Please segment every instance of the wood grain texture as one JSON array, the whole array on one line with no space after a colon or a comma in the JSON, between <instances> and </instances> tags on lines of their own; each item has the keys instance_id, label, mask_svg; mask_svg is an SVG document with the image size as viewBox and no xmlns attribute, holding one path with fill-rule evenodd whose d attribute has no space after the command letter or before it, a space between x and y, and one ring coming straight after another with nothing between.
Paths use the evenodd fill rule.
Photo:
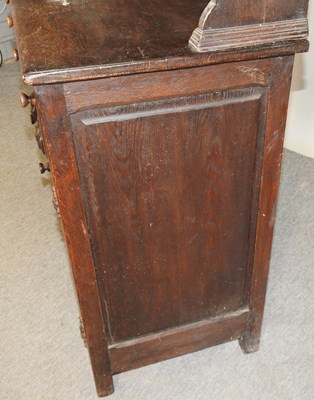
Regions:
<instances>
[{"instance_id":1,"label":"wood grain texture","mask_svg":"<svg viewBox=\"0 0 314 400\"><path fill-rule=\"evenodd\" d=\"M270 22L266 22L262 24L255 24L239 26L219 28L214 29L210 28L204 30L198 27L194 31L189 41L189 45L192 50L198 52L205 52L220 51L234 49L252 48L257 47L262 48L266 46L272 45L277 42L298 42L308 37L308 22L307 18L297 18L299 19Z\"/></svg>"},{"instance_id":2,"label":"wood grain texture","mask_svg":"<svg viewBox=\"0 0 314 400\"><path fill-rule=\"evenodd\" d=\"M113 350L116 343L167 329L220 315L225 311L233 312L245 304L250 308L249 322L240 344L247 352L255 350L259 341L266 288L273 223L273 217L258 235L256 229L265 221L265 215L257 217L257 210L267 198L267 207L274 207L278 182L278 160L281 154L285 115L293 58L279 58L273 59L222 65L186 71L167 72L145 76L113 78L97 82L65 84L65 93L75 135L73 136L86 203L87 213L92 236L97 272L108 329L108 340ZM216 215L212 215L196 188L196 182L207 182L202 175L193 175L193 165L198 165L200 171L209 171L209 176L215 177L215 168L211 170L202 165L201 148L211 148L216 117L220 121L218 130L222 138L232 136L233 128L241 134L235 139L236 149L229 142L230 152L218 162L217 153L212 153L213 165L221 172L250 170L247 180L241 171L241 184L234 175L231 181L219 173L228 188L225 193L227 199L236 199L229 191L234 182L243 197L246 181L251 189L246 201L233 202L233 212L241 204L244 223L234 220L237 231L229 230L230 241L225 237L220 248L219 228L215 231L206 228L198 238L205 238L197 243L196 251L191 253L189 241L193 234L192 214L184 206L190 196L180 198L185 183L197 205L192 211L201 210L198 221L214 220L217 227L225 225L217 216L225 215L230 229L233 220L227 206L207 191ZM214 267L215 283L210 287L202 280L197 281L197 274L207 271L200 267L206 258L201 248L213 242L217 259L228 250L234 255L238 253L233 245L236 237L244 267L243 274L234 275L231 267L229 282L234 281L243 289L232 293L231 285L223 286L225 276L222 267ZM116 371L151 362L149 357L135 359L129 353L113 357ZM268 182L267 189L260 185L264 180L265 164L272 163L276 178L275 187ZM245 168L234 165L229 169L221 160L230 159L233 153L237 162L249 159L249 152L254 156ZM166 266L180 265L170 256L176 254L174 243L179 243L178 256L183 262L181 269L170 269ZM186 136L194 133L200 140L199 146L193 141L188 142L179 135L182 125ZM183 153L187 168L180 173L180 151L185 148L190 150ZM245 121L250 136L247 144L241 122ZM199 131L194 121L202 121L206 131ZM149 342L140 349L147 355L151 349ZM182 210L183 214L171 211L176 197L179 203L173 210ZM241 247L241 231L249 247ZM232 299L228 306L223 295L228 292ZM219 304L223 307L216 313L211 304ZM165 358L173 356L169 348L161 357ZM257 263L255 252L258 244L261 253ZM192 287L203 287L204 291L193 293ZM190 276L188 265L198 265ZM125 357L130 357L126 367L121 360ZM164 303L169 296L173 299L171 305ZM207 123L204 114L212 109ZM173 191L170 203L165 195ZM162 220L166 230L159 230ZM245 149L245 153L237 152L239 147ZM210 298L216 299L211 303L203 300ZM155 260L151 267L146 260ZM264 130L269 134L266 140L263 135ZM93 89L88 97L88 85ZM177 177L174 181L171 177L171 171ZM218 238L215 243L206 238ZM198 224L197 232L202 230L202 225ZM276 131L276 140L270 138ZM265 97L269 90L274 94ZM272 160L268 159L270 147ZM224 265L232 265L225 259ZM165 188L160 193L156 188ZM171 264L164 264L166 258ZM266 115L274 116L265 120ZM202 95L204 91L212 94ZM191 97L182 97L183 93Z\"/></svg>"},{"instance_id":3,"label":"wood grain texture","mask_svg":"<svg viewBox=\"0 0 314 400\"><path fill-rule=\"evenodd\" d=\"M149 0L142 2L135 0L12 0L12 11L24 81L36 85L32 105L36 105L43 138L37 137L48 157L68 248L98 394L102 396L113 392L112 374L127 370L220 343L238 339L245 353L256 351L260 340L279 181L281 157L294 53L307 50L307 0L212 0L199 22L209 53L195 54L188 47L188 40L209 0ZM25 105L31 101L23 96Z\"/></svg>"},{"instance_id":4,"label":"wood grain texture","mask_svg":"<svg viewBox=\"0 0 314 400\"><path fill-rule=\"evenodd\" d=\"M64 86L64 91L66 98L68 112L71 113L81 110L100 107L104 105L109 106L128 104L138 102L143 102L148 98L151 100L159 100L174 97L185 97L191 95L202 94L205 92L214 92L226 87L230 90L253 85L268 86L272 75L273 59L264 59L266 60L234 63L233 66L228 63L215 66L202 67L200 75L200 68L192 68L173 71L165 71L157 73L141 74L116 78L115 77L84 82L66 83ZM237 80L233 79L234 73L237 73Z\"/></svg>"},{"instance_id":5,"label":"wood grain texture","mask_svg":"<svg viewBox=\"0 0 314 400\"><path fill-rule=\"evenodd\" d=\"M212 0L208 3L213 5L208 12L203 14L200 20L199 27L205 30L211 28L211 29L222 28L255 24L261 24L269 22L284 21L302 18L307 18L308 6L308 0L261 0L257 1L245 0L221 0Z\"/></svg>"},{"instance_id":6,"label":"wood grain texture","mask_svg":"<svg viewBox=\"0 0 314 400\"><path fill-rule=\"evenodd\" d=\"M260 196L258 202L259 209L255 242L252 274L251 283L248 288L249 292L251 314L250 329L248 333L240 340L240 344L244 352L249 353L258 350L261 333L267 285L267 281L271 251L279 184L280 180L280 172L285 128L292 72L294 57L285 57L277 66L274 70L273 78L271 82L267 110L267 123L265 129L265 138L263 154Z\"/></svg>"},{"instance_id":7,"label":"wood grain texture","mask_svg":"<svg viewBox=\"0 0 314 400\"><path fill-rule=\"evenodd\" d=\"M195 2L184 0L150 0L143 2L137 0L119 1L113 0L63 1L43 0L38 8L38 0L14 0L12 4L12 13L16 28L16 34L22 67L24 75L54 70L61 70L76 67L82 68L92 66L124 63L186 55L188 39L198 22L199 17L206 4L206 0L199 0Z\"/></svg>"},{"instance_id":8,"label":"wood grain texture","mask_svg":"<svg viewBox=\"0 0 314 400\"><path fill-rule=\"evenodd\" d=\"M76 114L72 119L77 160L86 201L86 206L99 281L104 283L104 299L109 322L110 342L126 339L215 316L225 312L235 311L243 306L249 248L248 237L250 228L252 183L254 172L256 142L263 114L260 109L260 100L263 90L245 89L186 98L101 109ZM247 115L243 120L238 115Z\"/></svg>"},{"instance_id":9,"label":"wood grain texture","mask_svg":"<svg viewBox=\"0 0 314 400\"><path fill-rule=\"evenodd\" d=\"M233 339L239 339L245 352L256 351L259 342L266 289L285 117L293 58L279 58L229 64L180 71L157 73L140 76L113 78L88 82L35 88L37 105L60 206L97 387L100 396L113 391L111 374ZM250 311L242 317L236 317L243 307ZM226 312L233 317L226 322L223 316Z\"/></svg>"},{"instance_id":10,"label":"wood grain texture","mask_svg":"<svg viewBox=\"0 0 314 400\"><path fill-rule=\"evenodd\" d=\"M189 45L192 50L199 53L203 52L222 51L226 49L257 48L261 49L265 46L272 44L283 42L297 42L308 37L308 23L307 18L308 4L308 0L262 0L257 2L253 2L249 0L236 0L231 2L227 0L211 0L201 15L198 26L194 31L189 41Z\"/></svg>"},{"instance_id":11,"label":"wood grain texture","mask_svg":"<svg viewBox=\"0 0 314 400\"><path fill-rule=\"evenodd\" d=\"M86 337L94 374L97 391L100 396L107 395L113 392L113 386L105 332L105 327L101 310L100 302L89 238L81 191L70 134L71 129L67 118L62 86L41 87L39 86L35 88L37 107L45 141L45 147L53 176L54 184L68 249L71 261L73 274L76 286Z\"/></svg>"},{"instance_id":12,"label":"wood grain texture","mask_svg":"<svg viewBox=\"0 0 314 400\"><path fill-rule=\"evenodd\" d=\"M203 349L207 347L234 340L240 337L246 332L249 313L249 309L243 309L236 312L223 315L219 317L201 321L171 329L166 330L160 333L144 336L140 338L115 344L109 347L112 372L116 373L125 371L153 363L162 360L167 359Z\"/></svg>"},{"instance_id":13,"label":"wood grain texture","mask_svg":"<svg viewBox=\"0 0 314 400\"><path fill-rule=\"evenodd\" d=\"M151 71L174 69L224 62L291 54L308 50L308 40L299 40L287 41L283 38L268 45L257 46L232 52L230 48L223 52L218 52L197 57L188 49L188 41L207 3L205 0L190 1L186 0L150 0L143 3L136 0L126 1L107 0L69 1L65 2L49 0L41 1L39 8L37 0L13 0L12 10L23 77L27 84L37 84L81 80ZM246 7L240 6L236 13L240 21L246 22L246 17L254 7ZM224 12L229 19L230 10L228 9L217 17L218 22L224 20ZM300 8L296 6L289 11L291 15ZM298 2L289 0L292 5ZM300 17L305 13L298 12ZM288 9L285 4L282 8ZM282 1L276 2L282 5Z\"/></svg>"},{"instance_id":14,"label":"wood grain texture","mask_svg":"<svg viewBox=\"0 0 314 400\"><path fill-rule=\"evenodd\" d=\"M54 179L78 293L98 393L103 396L113 391L111 374L237 338L245 352L255 351L259 344L265 297L285 118L293 58L277 58L176 71L66 84L62 86L40 86L35 88L37 106ZM224 320L225 313L231 317Z\"/></svg>"}]
</instances>

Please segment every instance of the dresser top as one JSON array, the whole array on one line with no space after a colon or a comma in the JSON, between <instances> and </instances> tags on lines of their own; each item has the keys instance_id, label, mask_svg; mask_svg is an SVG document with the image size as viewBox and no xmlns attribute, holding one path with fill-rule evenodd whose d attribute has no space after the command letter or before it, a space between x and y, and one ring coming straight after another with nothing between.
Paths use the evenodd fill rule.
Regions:
<instances>
[{"instance_id":1,"label":"dresser top","mask_svg":"<svg viewBox=\"0 0 314 400\"><path fill-rule=\"evenodd\" d=\"M187 48L189 38L197 24L203 10L208 2L207 0L194 1L186 0L148 0L144 1L134 0L56 0L12 0L13 15L23 75L26 77L30 75L38 78L40 73L47 75L47 71L55 71L67 69L112 65L131 64L153 59L166 59L170 57L187 55L191 52Z\"/></svg>"},{"instance_id":2,"label":"dresser top","mask_svg":"<svg viewBox=\"0 0 314 400\"><path fill-rule=\"evenodd\" d=\"M209 0L84 0L15 0L11 0L12 11L23 78L27 84L40 84L87 79L110 76L207 64L215 62L219 54L195 54L188 47L188 41L199 20L199 19ZM236 59L236 52L230 52L219 59L232 60ZM269 55L275 52L273 48L268 50Z\"/></svg>"}]
</instances>

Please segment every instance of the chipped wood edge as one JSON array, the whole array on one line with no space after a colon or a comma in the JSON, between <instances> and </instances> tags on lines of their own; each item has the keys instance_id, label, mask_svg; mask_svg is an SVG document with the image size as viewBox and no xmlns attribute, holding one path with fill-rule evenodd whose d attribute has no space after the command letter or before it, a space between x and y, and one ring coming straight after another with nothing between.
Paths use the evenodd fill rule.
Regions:
<instances>
[{"instance_id":1,"label":"chipped wood edge","mask_svg":"<svg viewBox=\"0 0 314 400\"><path fill-rule=\"evenodd\" d=\"M202 15L199 26L194 31L189 41L189 48L193 51L199 53L214 51L223 51L235 49L258 47L273 45L283 42L293 42L308 38L308 18L303 18L248 25L214 29L201 29L205 22Z\"/></svg>"},{"instance_id":2,"label":"chipped wood edge","mask_svg":"<svg viewBox=\"0 0 314 400\"><path fill-rule=\"evenodd\" d=\"M205 25L210 15L216 6L217 4L217 0L211 0L207 6L204 10L200 18L199 23L199 28L203 30L205 29Z\"/></svg>"}]
</instances>

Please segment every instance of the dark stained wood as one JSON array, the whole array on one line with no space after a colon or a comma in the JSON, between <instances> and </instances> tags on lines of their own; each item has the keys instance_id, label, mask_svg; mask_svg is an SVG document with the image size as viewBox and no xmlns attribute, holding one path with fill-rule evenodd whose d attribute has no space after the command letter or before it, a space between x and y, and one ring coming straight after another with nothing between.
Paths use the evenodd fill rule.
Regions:
<instances>
[{"instance_id":1,"label":"dark stained wood","mask_svg":"<svg viewBox=\"0 0 314 400\"><path fill-rule=\"evenodd\" d=\"M113 373L117 373L136 368L156 362L203 349L207 347L234 340L241 337L247 329L248 318L249 314L248 309L243 309L236 312L223 315L219 317L201 321L166 330L156 334L149 335L119 343L109 346L111 365Z\"/></svg>"},{"instance_id":2,"label":"dark stained wood","mask_svg":"<svg viewBox=\"0 0 314 400\"><path fill-rule=\"evenodd\" d=\"M22 106L31 105L32 122L36 123L38 143L47 155L55 187L56 207L60 211L74 276L87 346L89 351L98 394L102 396L113 392L112 374L232 340L238 340L245 353L257 351L260 340L276 206L285 123L294 53L308 49L305 31L307 0L211 1L215 6L203 21L203 26L217 32L211 36L212 46L224 46L223 50L198 55L188 49L188 40L209 0L149 0L143 3L136 0L53 1L19 0L13 0L12 9L24 81L35 84L34 96L21 95ZM255 37L249 47L243 42L236 51L233 46L244 32L254 33ZM255 24L260 24L259 33L263 41L259 42ZM277 26L272 32L267 31L270 22ZM277 21L283 29L279 32Z\"/></svg>"},{"instance_id":3,"label":"dark stained wood","mask_svg":"<svg viewBox=\"0 0 314 400\"><path fill-rule=\"evenodd\" d=\"M250 329L244 337L240 340L240 344L244 352L249 353L258 350L260 339L264 309L272 241L280 176L281 161L290 87L293 63L294 59L293 57L282 59L281 66L275 73L270 85L269 98L267 109L267 123L265 129L265 140L264 144L261 181L261 189L258 204L259 211L257 221L257 227L254 250L254 254L252 276L248 287L251 313Z\"/></svg>"},{"instance_id":4,"label":"dark stained wood","mask_svg":"<svg viewBox=\"0 0 314 400\"><path fill-rule=\"evenodd\" d=\"M282 43L264 46L262 50L248 48L232 51L205 53L191 55L190 53L185 56L160 58L149 61L138 61L113 64L101 65L96 68L92 66L83 68L78 67L60 70L53 70L40 73L36 72L22 75L26 84L31 84L54 83L76 81L82 81L106 77L126 75L131 75L137 73L142 73L158 71L175 70L210 65L255 59L261 59L279 56L291 55L308 51L309 47L309 42L305 40Z\"/></svg>"},{"instance_id":5,"label":"dark stained wood","mask_svg":"<svg viewBox=\"0 0 314 400\"><path fill-rule=\"evenodd\" d=\"M301 39L306 39L308 35L308 22L306 18L294 20L280 21L232 27L228 29L224 28L220 29L210 29L204 30L198 27L193 33L189 41L189 45L192 51L200 52L221 51L235 49L252 48L257 47L261 49L274 43L278 40L288 42L294 42L298 43Z\"/></svg>"},{"instance_id":6,"label":"dark stained wood","mask_svg":"<svg viewBox=\"0 0 314 400\"><path fill-rule=\"evenodd\" d=\"M219 53L201 55L197 58L188 47L188 41L199 20L201 14L209 0L192 1L188 0L150 0L143 2L136 0L125 1L107 0L94 0L85 5L80 2L68 1L64 4L60 1L46 0L38 7L38 0L15 0L12 5L12 13L14 20L22 72L25 81L30 84L37 84L81 80L151 71L182 68L215 63L290 54L308 50L308 41L303 39L283 42L283 38L277 37L270 45L248 48L232 52L228 49ZM241 20L246 18L250 8L242 8ZM219 15L221 21L225 16ZM283 0L276 2L282 4Z\"/></svg>"},{"instance_id":7,"label":"dark stained wood","mask_svg":"<svg viewBox=\"0 0 314 400\"><path fill-rule=\"evenodd\" d=\"M189 45L192 50L197 52L220 51L234 49L257 47L260 49L267 45L282 41L299 41L308 37L308 23L307 16L308 0L297 1L293 0L284 1L272 0L264 0L252 3L252 0L236 0L231 2L228 0L211 0L201 15L198 26L194 31L189 41Z\"/></svg>"},{"instance_id":8,"label":"dark stained wood","mask_svg":"<svg viewBox=\"0 0 314 400\"><path fill-rule=\"evenodd\" d=\"M248 240L251 214L252 181L254 173L256 141L259 134L263 135L264 113L260 103L265 90L252 88L226 90L225 79L234 79L234 85L241 86L242 71L251 66L244 62L230 69L198 69L190 78L190 85L197 93L199 79L204 76L212 76L201 89L206 93L214 89L219 90L210 95L201 95L149 103L146 91L147 85L139 85L139 90L132 92L146 101L137 105L104 108L75 114L72 119L77 160L84 191L91 235L95 238L93 245L99 281L105 283L108 296L105 300L110 327L111 341L121 340L218 315L223 312L234 311L243 305L249 244ZM159 91L173 98L177 92L169 93L159 78ZM128 87L120 83L119 96L128 98ZM176 73L171 72L168 80L180 81ZM262 65L260 67L260 82L264 81ZM245 115L250 110L245 119L238 119L237 115ZM149 76L152 88L155 76ZM75 92L81 93L80 85ZM187 134L182 135L183 126ZM233 171L243 171L239 175Z\"/></svg>"},{"instance_id":9,"label":"dark stained wood","mask_svg":"<svg viewBox=\"0 0 314 400\"><path fill-rule=\"evenodd\" d=\"M187 49L188 40L207 2L206 0L191 1L187 0L149 0L144 2L136 0L121 1L111 0L94 0L86 2L76 1L60 1L44 0L38 8L38 0L15 0L12 5L12 14L15 22L18 47L22 49L20 53L23 75L34 73L38 76L46 71L85 67L102 65L117 64L162 58L163 59L173 56L185 55L189 53ZM85 79L89 75L85 71Z\"/></svg>"},{"instance_id":10,"label":"dark stained wood","mask_svg":"<svg viewBox=\"0 0 314 400\"><path fill-rule=\"evenodd\" d=\"M201 23L204 29L208 29L229 28L235 26L240 26L288 20L307 18L308 6L308 0L260 0L258 1L244 0L216 0L212 0L207 3L210 5L208 12L203 14Z\"/></svg>"},{"instance_id":11,"label":"dark stained wood","mask_svg":"<svg viewBox=\"0 0 314 400\"><path fill-rule=\"evenodd\" d=\"M269 83L272 78L272 70L274 59L268 59L259 61L252 61L248 63L234 63L233 67L229 64L222 64L214 67L192 68L175 71L163 71L163 72L121 77L119 79L113 78L83 82L71 83L64 84L64 91L67 103L67 109L70 114L79 110L98 108L105 104L111 106L142 102L143 98L157 101L161 99L175 97L184 97L199 94L204 94L206 90L214 92L228 86L229 90L245 87L256 84L256 79L259 86L269 86ZM234 73L237 73L237 80L233 79Z\"/></svg>"},{"instance_id":12,"label":"dark stained wood","mask_svg":"<svg viewBox=\"0 0 314 400\"><path fill-rule=\"evenodd\" d=\"M62 95L67 103L67 109L60 113L55 109L55 116L70 114L64 121L71 121L72 140L64 142L47 117L41 117L47 128L44 134L47 142L49 159L57 159L59 173L53 168L58 198L68 234L69 252L78 251L79 241L74 244L70 241L74 227L73 212L69 224L71 201L59 180L68 169L63 146L72 151L71 159L76 159L91 241L97 293L101 307L97 312L106 327L106 339L110 346L110 360L114 365L113 373L174 356L176 350L180 354L223 341L242 337L241 344L246 352L256 350L259 341L266 286L273 221L262 227L266 217L257 214L258 206L273 210L278 180L271 186L267 182L267 206L259 193L265 175L264 163L271 163L274 171L281 154L284 116L265 120L266 115L277 115L287 104L292 58L280 58L229 64L178 71L66 84ZM216 327L213 332L202 330L205 340L179 350L179 344L200 331L189 330L171 337L178 341L177 350L172 349L167 338L157 353L155 339L140 341L148 335L159 335L171 328L175 333L179 326L198 324L210 327L213 321L226 312L236 313L244 307L249 307L246 329L236 329L238 319L230 319L230 327L218 337ZM37 100L41 101L41 113L47 112L46 98L50 99L53 93L43 86L36 88ZM257 243L263 250L256 262ZM100 378L94 366L98 391ZM79 294L83 289L81 280L77 281ZM83 318L87 333L91 323ZM74 275L77 262L72 260ZM275 131L276 141L271 137Z\"/></svg>"},{"instance_id":13,"label":"dark stained wood","mask_svg":"<svg viewBox=\"0 0 314 400\"><path fill-rule=\"evenodd\" d=\"M104 322L100 306L100 300L88 232L88 228L85 216L83 202L70 133L69 119L65 118L67 112L61 85L45 87L36 86L35 90L37 99L37 108L42 124L43 134L46 142L45 146L51 169L59 208L70 258L79 301L82 319L84 324L87 342L93 369L97 391L100 396L108 395L113 392L113 385L107 346Z\"/></svg>"}]
</instances>

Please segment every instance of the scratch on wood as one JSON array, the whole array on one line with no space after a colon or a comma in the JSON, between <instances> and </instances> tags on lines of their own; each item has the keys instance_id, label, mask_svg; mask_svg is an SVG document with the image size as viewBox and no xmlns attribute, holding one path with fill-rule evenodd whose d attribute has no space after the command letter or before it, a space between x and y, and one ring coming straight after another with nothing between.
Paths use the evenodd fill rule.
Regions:
<instances>
[{"instance_id":1,"label":"scratch on wood","mask_svg":"<svg viewBox=\"0 0 314 400\"><path fill-rule=\"evenodd\" d=\"M237 70L245 74L254 80L257 80L257 84L258 83L262 84L266 82L265 75L259 68L246 66L239 66L238 65Z\"/></svg>"},{"instance_id":2,"label":"scratch on wood","mask_svg":"<svg viewBox=\"0 0 314 400\"><path fill-rule=\"evenodd\" d=\"M141 49L138 45L138 49L141 54L144 59L145 57L145 55L143 49Z\"/></svg>"},{"instance_id":3,"label":"scratch on wood","mask_svg":"<svg viewBox=\"0 0 314 400\"><path fill-rule=\"evenodd\" d=\"M266 149L267 153L271 153L274 149L276 149L278 138L279 134L280 136L280 131L278 130L276 130L273 134L272 138L270 140L266 146Z\"/></svg>"},{"instance_id":4,"label":"scratch on wood","mask_svg":"<svg viewBox=\"0 0 314 400\"><path fill-rule=\"evenodd\" d=\"M81 219L81 224L82 230L84 234L84 236L87 236L87 231L84 223Z\"/></svg>"}]
</instances>

